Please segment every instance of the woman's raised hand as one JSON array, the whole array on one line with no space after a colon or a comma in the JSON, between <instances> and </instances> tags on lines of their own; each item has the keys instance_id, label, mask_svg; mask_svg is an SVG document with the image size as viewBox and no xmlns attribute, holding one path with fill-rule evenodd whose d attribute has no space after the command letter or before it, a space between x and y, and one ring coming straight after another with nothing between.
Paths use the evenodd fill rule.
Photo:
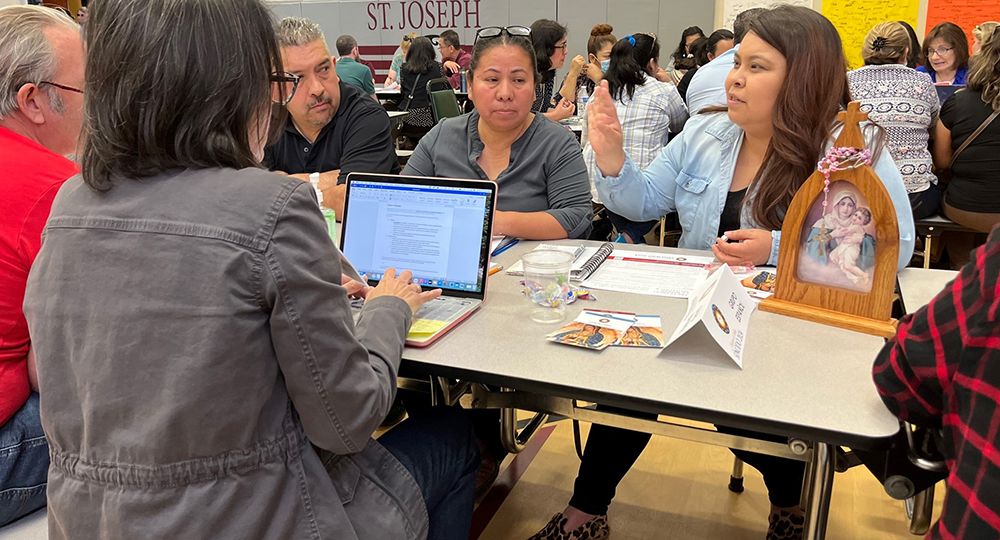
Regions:
<instances>
[{"instance_id":1,"label":"woman's raised hand","mask_svg":"<svg viewBox=\"0 0 1000 540\"><path fill-rule=\"evenodd\" d=\"M620 174L625 161L622 130L615 106L610 94L607 81L603 81L596 87L587 107L587 113L589 129L588 134L590 145L594 151L597 165L603 175L614 177Z\"/></svg>"}]
</instances>

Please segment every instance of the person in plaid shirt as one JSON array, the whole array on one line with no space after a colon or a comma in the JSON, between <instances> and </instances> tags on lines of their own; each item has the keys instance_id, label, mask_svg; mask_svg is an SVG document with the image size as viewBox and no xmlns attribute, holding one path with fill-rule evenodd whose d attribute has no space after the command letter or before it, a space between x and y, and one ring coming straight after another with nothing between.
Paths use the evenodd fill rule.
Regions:
<instances>
[{"instance_id":1,"label":"person in plaid shirt","mask_svg":"<svg viewBox=\"0 0 1000 540\"><path fill-rule=\"evenodd\" d=\"M1000 538L1000 413L1000 323L998 319L1000 308L1000 226L993 229L986 244L975 252L973 260L963 268L957 277L926 306L901 320L895 339L887 343L875 361L873 375L879 394L890 410L901 419L916 425L943 428L944 449L949 473L947 481L949 490L941 517L927 538Z\"/></svg>"}]
</instances>

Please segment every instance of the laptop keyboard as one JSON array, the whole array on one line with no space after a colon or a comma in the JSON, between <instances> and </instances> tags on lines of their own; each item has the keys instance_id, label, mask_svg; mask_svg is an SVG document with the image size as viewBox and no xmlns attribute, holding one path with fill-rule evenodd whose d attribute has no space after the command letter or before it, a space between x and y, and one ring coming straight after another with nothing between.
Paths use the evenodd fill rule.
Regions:
<instances>
[{"instance_id":1,"label":"laptop keyboard","mask_svg":"<svg viewBox=\"0 0 1000 540\"><path fill-rule=\"evenodd\" d=\"M433 320L438 321L450 321L456 318L463 313L469 305L479 300L448 297L439 297L424 304L415 314L413 319ZM351 299L351 306L355 322L360 315L360 311L364 304L364 299Z\"/></svg>"},{"instance_id":2,"label":"laptop keyboard","mask_svg":"<svg viewBox=\"0 0 1000 540\"><path fill-rule=\"evenodd\" d=\"M466 299L439 297L424 304L414 315L414 320L418 319L442 321L451 321L463 312L474 301Z\"/></svg>"}]
</instances>

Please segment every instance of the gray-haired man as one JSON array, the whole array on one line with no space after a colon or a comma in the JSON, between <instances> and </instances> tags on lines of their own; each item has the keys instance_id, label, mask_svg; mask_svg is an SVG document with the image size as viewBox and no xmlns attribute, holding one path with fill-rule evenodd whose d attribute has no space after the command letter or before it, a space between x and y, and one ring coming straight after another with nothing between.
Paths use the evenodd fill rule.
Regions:
<instances>
[{"instance_id":1,"label":"gray-haired man","mask_svg":"<svg viewBox=\"0 0 1000 540\"><path fill-rule=\"evenodd\" d=\"M49 462L48 446L40 423L38 389L31 358L31 345L22 305L29 270L40 247L41 235L56 193L65 180L77 173L76 165L62 155L75 153L81 127L84 79L84 53L79 28L70 18L55 10L38 6L9 6L0 8L0 187L4 194L3 211L0 215L0 526L46 505L46 481Z\"/></svg>"},{"instance_id":2,"label":"gray-haired man","mask_svg":"<svg viewBox=\"0 0 1000 540\"><path fill-rule=\"evenodd\" d=\"M337 62L329 53L322 31L317 24L307 19L290 17L280 21L278 33L284 71L300 77L297 90L287 106L289 117L278 140L265 151L265 164L270 168L307 180L310 173L320 172L320 186L324 194L324 204L335 211L339 220L343 212L346 176L350 172L396 173L400 170L391 139L388 115L380 105L340 79L335 70Z\"/></svg>"}]
</instances>

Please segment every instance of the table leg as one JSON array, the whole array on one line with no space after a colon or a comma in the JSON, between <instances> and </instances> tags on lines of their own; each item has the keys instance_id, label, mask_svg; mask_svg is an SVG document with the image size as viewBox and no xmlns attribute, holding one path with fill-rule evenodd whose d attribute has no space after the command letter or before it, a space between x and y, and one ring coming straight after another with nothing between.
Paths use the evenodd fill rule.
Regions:
<instances>
[{"instance_id":1,"label":"table leg","mask_svg":"<svg viewBox=\"0 0 1000 540\"><path fill-rule=\"evenodd\" d=\"M834 472L834 447L824 443L815 443L811 459L807 465L809 469L807 473L809 477L808 496L805 513L804 538L811 540L821 540L825 538L826 527L828 519Z\"/></svg>"}]
</instances>

